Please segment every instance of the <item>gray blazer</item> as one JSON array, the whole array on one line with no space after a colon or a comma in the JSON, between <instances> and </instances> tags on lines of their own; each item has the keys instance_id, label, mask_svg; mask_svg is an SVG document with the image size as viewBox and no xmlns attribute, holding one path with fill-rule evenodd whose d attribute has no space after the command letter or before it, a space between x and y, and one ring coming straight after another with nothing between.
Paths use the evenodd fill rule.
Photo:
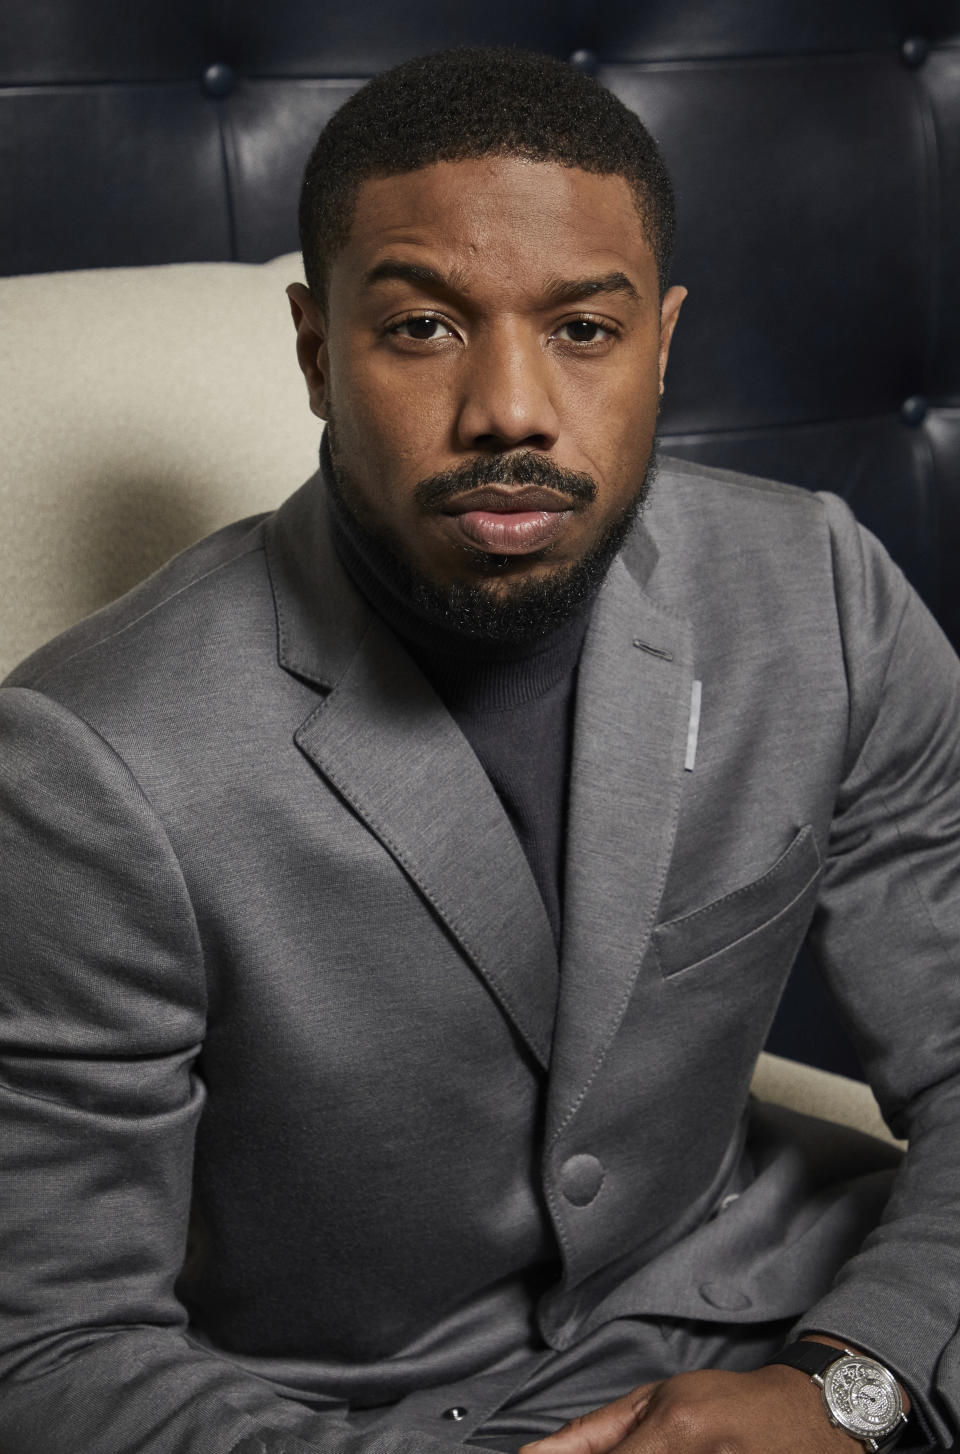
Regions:
<instances>
[{"instance_id":1,"label":"gray blazer","mask_svg":"<svg viewBox=\"0 0 960 1454\"><path fill-rule=\"evenodd\" d=\"M454 1436L400 1419L362 1435L338 1414L440 1388L456 1403L473 1374L541 1339L559 1350L623 1312L740 1322L793 1316L883 1356L910 1385L940 1438L957 1422L955 1335L960 1309L960 976L960 668L936 627L880 548L836 499L676 463L662 466L654 503L603 587L592 618L578 681L562 961L524 855L478 761L412 661L345 578L329 546L319 477L270 517L223 530L27 661L0 694L2 1252L0 1256L0 1447L8 1454L218 1454L233 1449L440 1454ZM820 1142L799 1119L748 1112L748 1083L793 957L809 931L891 1125L912 1143L881 1227L856 1251L887 1197L886 1175L849 1176L865 1163L848 1137Z\"/></svg>"}]
</instances>

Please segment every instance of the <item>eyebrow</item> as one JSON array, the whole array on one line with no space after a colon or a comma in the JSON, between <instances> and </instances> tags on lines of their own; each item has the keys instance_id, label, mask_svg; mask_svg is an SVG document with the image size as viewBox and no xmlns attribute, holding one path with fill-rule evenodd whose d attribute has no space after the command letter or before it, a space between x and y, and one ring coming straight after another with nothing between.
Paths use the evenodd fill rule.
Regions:
<instances>
[{"instance_id":1,"label":"eyebrow","mask_svg":"<svg viewBox=\"0 0 960 1454\"><path fill-rule=\"evenodd\" d=\"M623 272L615 271L604 275L570 280L559 279L548 285L545 291L545 297L552 304L565 304L587 299L594 296L613 293L623 293L632 300L639 301L640 295L630 280Z\"/></svg>"},{"instance_id":2,"label":"eyebrow","mask_svg":"<svg viewBox=\"0 0 960 1454\"><path fill-rule=\"evenodd\" d=\"M434 291L449 294L468 291L459 274L455 272L447 277L432 266L387 258L376 264L364 275L363 284L369 287L383 281L402 281L428 287Z\"/></svg>"},{"instance_id":3,"label":"eyebrow","mask_svg":"<svg viewBox=\"0 0 960 1454\"><path fill-rule=\"evenodd\" d=\"M435 292L451 295L469 293L469 289L459 271L447 276L428 265L387 258L373 266L362 279L365 286L372 286L383 281L402 281L429 288ZM614 271L606 274L567 280L557 279L547 285L543 294L544 301L551 306L561 306L605 294L620 293L635 301L640 301L640 294L624 272Z\"/></svg>"}]
</instances>

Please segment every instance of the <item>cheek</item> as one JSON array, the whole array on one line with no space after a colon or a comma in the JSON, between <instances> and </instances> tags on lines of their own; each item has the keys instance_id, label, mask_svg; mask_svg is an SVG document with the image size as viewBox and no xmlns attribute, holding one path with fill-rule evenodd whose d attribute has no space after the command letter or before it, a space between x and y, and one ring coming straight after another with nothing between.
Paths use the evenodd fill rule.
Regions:
<instances>
[{"instance_id":1,"label":"cheek","mask_svg":"<svg viewBox=\"0 0 960 1454\"><path fill-rule=\"evenodd\" d=\"M354 364L336 372L334 395L338 420L350 421L350 431L357 446L375 452L381 461L387 461L402 474L412 468L416 479L442 466L430 456L448 443L452 431L450 393L434 378L424 376L424 370L377 366L368 362L366 366Z\"/></svg>"},{"instance_id":2,"label":"cheek","mask_svg":"<svg viewBox=\"0 0 960 1454\"><path fill-rule=\"evenodd\" d=\"M655 434L659 400L656 384L634 373L626 378L619 378L602 391L586 391L580 396L569 396L566 418L571 435L608 496L628 495L635 489L639 474L645 469Z\"/></svg>"}]
</instances>

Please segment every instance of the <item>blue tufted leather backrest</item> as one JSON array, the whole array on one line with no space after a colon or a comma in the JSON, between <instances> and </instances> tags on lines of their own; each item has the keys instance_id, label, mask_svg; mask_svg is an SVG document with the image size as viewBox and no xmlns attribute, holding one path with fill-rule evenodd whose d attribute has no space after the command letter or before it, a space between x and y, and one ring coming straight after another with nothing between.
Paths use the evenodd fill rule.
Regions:
<instances>
[{"instance_id":1,"label":"blue tufted leather backrest","mask_svg":"<svg viewBox=\"0 0 960 1454\"><path fill-rule=\"evenodd\" d=\"M643 117L661 143L677 185L680 227L674 277L691 289L669 372L663 424L667 449L687 457L839 492L881 537L958 644L960 637L960 227L960 0L590 0L536 6L488 0L482 6L261 0L8 0L0 12L0 273L214 258L260 261L296 246L295 205L302 165L319 126L365 77L407 56L458 43L513 43L571 58L594 72Z\"/></svg>"}]
</instances>

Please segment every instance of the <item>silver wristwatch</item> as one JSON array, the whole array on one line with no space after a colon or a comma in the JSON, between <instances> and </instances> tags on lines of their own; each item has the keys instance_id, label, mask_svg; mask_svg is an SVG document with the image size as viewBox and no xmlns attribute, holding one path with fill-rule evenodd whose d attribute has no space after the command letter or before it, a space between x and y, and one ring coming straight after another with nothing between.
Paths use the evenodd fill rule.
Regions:
<instances>
[{"instance_id":1,"label":"silver wristwatch","mask_svg":"<svg viewBox=\"0 0 960 1454\"><path fill-rule=\"evenodd\" d=\"M828 1417L833 1424L860 1441L874 1454L892 1449L907 1422L897 1381L887 1368L872 1358L846 1350L842 1351L810 1339L791 1344L768 1362L795 1367L807 1373L819 1388Z\"/></svg>"}]
</instances>

